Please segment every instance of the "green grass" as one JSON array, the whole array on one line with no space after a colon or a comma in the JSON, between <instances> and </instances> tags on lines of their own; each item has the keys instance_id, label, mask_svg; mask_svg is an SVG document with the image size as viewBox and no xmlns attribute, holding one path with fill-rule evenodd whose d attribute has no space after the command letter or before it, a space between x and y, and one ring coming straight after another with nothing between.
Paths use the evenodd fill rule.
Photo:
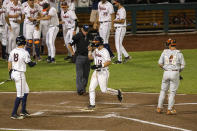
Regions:
<instances>
[{"instance_id":1,"label":"green grass","mask_svg":"<svg viewBox=\"0 0 197 131\"><path fill-rule=\"evenodd\" d=\"M145 52L131 52L132 60L125 64L120 64L116 65L114 64L110 66L110 70L109 87L112 88L117 89L121 88L123 91L142 92L159 92L160 90L161 83L163 71L159 68L157 62L160 56L162 51L147 51ZM74 90L76 89L75 84L75 65L67 62L63 60L64 56L58 55L56 58L57 64L47 64L45 61L39 62L37 66L33 68L28 68L26 74L27 82L29 86L31 91L59 91ZM186 69L180 74L185 78L181 82L177 93L196 94L197 92L197 68L196 70L197 64L197 49L192 50L184 50L182 51L184 55L186 63ZM8 78L7 66L7 62L0 60L0 82ZM15 87L14 82L8 82L0 86L0 91L15 91ZM89 79L89 81L91 77L91 73Z\"/></svg>"}]
</instances>

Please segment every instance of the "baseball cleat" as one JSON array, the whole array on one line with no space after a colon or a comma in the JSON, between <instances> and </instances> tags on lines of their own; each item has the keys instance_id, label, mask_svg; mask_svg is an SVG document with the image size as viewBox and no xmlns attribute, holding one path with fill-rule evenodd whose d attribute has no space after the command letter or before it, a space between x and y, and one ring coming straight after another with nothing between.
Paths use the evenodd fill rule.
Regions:
<instances>
[{"instance_id":1,"label":"baseball cleat","mask_svg":"<svg viewBox=\"0 0 197 131\"><path fill-rule=\"evenodd\" d=\"M157 108L156 112L159 113L163 113L163 109L161 108Z\"/></svg>"},{"instance_id":2,"label":"baseball cleat","mask_svg":"<svg viewBox=\"0 0 197 131\"><path fill-rule=\"evenodd\" d=\"M32 116L26 111L25 112L21 112L20 115L21 116L28 117Z\"/></svg>"},{"instance_id":3,"label":"baseball cleat","mask_svg":"<svg viewBox=\"0 0 197 131\"><path fill-rule=\"evenodd\" d=\"M122 101L122 94L121 90L118 90L118 94L117 97L120 102Z\"/></svg>"},{"instance_id":4,"label":"baseball cleat","mask_svg":"<svg viewBox=\"0 0 197 131\"><path fill-rule=\"evenodd\" d=\"M82 109L80 109L81 111L86 112L93 112L95 109L95 105L88 105L86 108Z\"/></svg>"},{"instance_id":5,"label":"baseball cleat","mask_svg":"<svg viewBox=\"0 0 197 131\"><path fill-rule=\"evenodd\" d=\"M125 63L131 59L131 57L129 56L127 57L125 57L124 62Z\"/></svg>"},{"instance_id":6,"label":"baseball cleat","mask_svg":"<svg viewBox=\"0 0 197 131\"><path fill-rule=\"evenodd\" d=\"M113 63L115 64L122 64L122 61L118 61L118 60Z\"/></svg>"},{"instance_id":7,"label":"baseball cleat","mask_svg":"<svg viewBox=\"0 0 197 131\"><path fill-rule=\"evenodd\" d=\"M24 116L20 116L16 114L13 115L9 118L14 119L24 119Z\"/></svg>"},{"instance_id":8,"label":"baseball cleat","mask_svg":"<svg viewBox=\"0 0 197 131\"><path fill-rule=\"evenodd\" d=\"M167 110L167 113L165 114L170 115L176 115L176 110L174 109L170 110Z\"/></svg>"},{"instance_id":9,"label":"baseball cleat","mask_svg":"<svg viewBox=\"0 0 197 131\"><path fill-rule=\"evenodd\" d=\"M87 109L88 108L90 110L94 110L95 109L95 105L88 105Z\"/></svg>"}]
</instances>

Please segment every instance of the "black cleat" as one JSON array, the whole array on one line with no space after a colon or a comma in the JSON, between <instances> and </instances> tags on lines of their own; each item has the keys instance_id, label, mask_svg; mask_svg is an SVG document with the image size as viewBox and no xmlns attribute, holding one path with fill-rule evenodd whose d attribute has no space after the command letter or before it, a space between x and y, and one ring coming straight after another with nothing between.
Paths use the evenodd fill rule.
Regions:
<instances>
[{"instance_id":1,"label":"black cleat","mask_svg":"<svg viewBox=\"0 0 197 131\"><path fill-rule=\"evenodd\" d=\"M94 110L95 109L95 105L88 105L87 109L90 110Z\"/></svg>"},{"instance_id":2,"label":"black cleat","mask_svg":"<svg viewBox=\"0 0 197 131\"><path fill-rule=\"evenodd\" d=\"M125 63L131 59L131 57L129 56L127 57L125 57L124 62Z\"/></svg>"},{"instance_id":3,"label":"black cleat","mask_svg":"<svg viewBox=\"0 0 197 131\"><path fill-rule=\"evenodd\" d=\"M64 60L68 60L72 58L72 56L68 56L64 58Z\"/></svg>"},{"instance_id":4,"label":"black cleat","mask_svg":"<svg viewBox=\"0 0 197 131\"><path fill-rule=\"evenodd\" d=\"M118 60L113 63L115 64L122 64L122 61L118 61Z\"/></svg>"},{"instance_id":5,"label":"black cleat","mask_svg":"<svg viewBox=\"0 0 197 131\"><path fill-rule=\"evenodd\" d=\"M122 93L119 89L118 92L118 93L117 97L120 102L122 101Z\"/></svg>"},{"instance_id":6,"label":"black cleat","mask_svg":"<svg viewBox=\"0 0 197 131\"><path fill-rule=\"evenodd\" d=\"M29 114L26 110L25 112L21 112L20 115L20 116L29 117L31 116L30 113Z\"/></svg>"}]
</instances>

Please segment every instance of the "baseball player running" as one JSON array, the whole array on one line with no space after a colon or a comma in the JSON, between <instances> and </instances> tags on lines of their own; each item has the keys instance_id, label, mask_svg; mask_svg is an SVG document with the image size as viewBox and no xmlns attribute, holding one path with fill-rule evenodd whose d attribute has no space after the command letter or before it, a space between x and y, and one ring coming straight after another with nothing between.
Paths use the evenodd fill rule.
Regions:
<instances>
[{"instance_id":1,"label":"baseball player running","mask_svg":"<svg viewBox=\"0 0 197 131\"><path fill-rule=\"evenodd\" d=\"M165 49L161 55L161 56L158 62L159 65L164 71L161 87L160 95L158 101L157 113L162 113L163 111L163 104L166 94L166 93L169 89L168 102L168 106L167 115L171 115L176 114L176 110L174 108L175 98L176 92L178 88L180 80L179 81L180 72L184 69L185 65L185 63L183 55L180 51L176 49L176 41L171 39L170 38L167 42L167 44L169 47L169 49Z\"/></svg>"},{"instance_id":2,"label":"baseball player running","mask_svg":"<svg viewBox=\"0 0 197 131\"><path fill-rule=\"evenodd\" d=\"M112 58L114 58L114 54L112 52L108 43L109 38L110 34L111 27L113 26L113 21L115 16L114 13L113 5L109 2L106 0L101 0L98 5L98 15L97 19L94 24L93 27L95 29L97 29L98 25L99 22L100 24L99 29L99 33L102 38L103 38L104 42L104 47L109 51L111 59Z\"/></svg>"},{"instance_id":3,"label":"baseball player running","mask_svg":"<svg viewBox=\"0 0 197 131\"><path fill-rule=\"evenodd\" d=\"M11 79L15 81L17 96L15 100L15 102L12 114L11 115L11 119L22 119L26 116L30 116L26 109L27 98L29 93L29 88L26 82L25 74L26 70L26 64L27 64L31 67L35 66L37 64L33 62L32 62L30 58L29 54L24 48L26 41L24 37L25 36L18 36L16 39L16 43L18 46L10 52L10 53L8 61L8 68L10 76ZM18 108L21 102L22 100L22 108L20 116L17 113Z\"/></svg>"},{"instance_id":4,"label":"baseball player running","mask_svg":"<svg viewBox=\"0 0 197 131\"><path fill-rule=\"evenodd\" d=\"M19 34L20 30L20 25L24 20L24 14L21 3L17 0L13 0L13 2L10 2L6 11L7 11L6 20L7 23L9 27L9 37L8 54L12 51L10 50L14 49L16 46L16 38Z\"/></svg>"},{"instance_id":5,"label":"baseball player running","mask_svg":"<svg viewBox=\"0 0 197 131\"><path fill-rule=\"evenodd\" d=\"M69 11L69 7L67 3L66 2L62 2L61 7L62 8L61 15L62 22L61 23L63 26L63 34L65 45L66 46L68 51L68 56L64 59L68 59L71 58L72 54L70 52L68 48L68 44L72 42L71 41L74 33L75 34L76 34L77 26L78 26L77 17L74 11L70 10ZM73 47L73 51L75 51L74 45Z\"/></svg>"},{"instance_id":6,"label":"baseball player running","mask_svg":"<svg viewBox=\"0 0 197 131\"><path fill-rule=\"evenodd\" d=\"M59 30L59 21L56 9L54 7L50 7L50 4L46 3L43 5L43 9L47 11L48 13L48 15L41 18L39 19L42 20L49 20L49 27L46 37L46 42L48 50L48 60L47 58L48 63L55 63L55 41L57 34Z\"/></svg>"},{"instance_id":7,"label":"baseball player running","mask_svg":"<svg viewBox=\"0 0 197 131\"><path fill-rule=\"evenodd\" d=\"M44 47L46 44L46 33L48 32L49 24L49 20L40 20L40 28L42 35L42 39L41 50L41 54L45 53L44 52ZM40 5L41 11L42 16L47 16L48 14L49 13L45 10L43 10L43 6L45 3L49 3L48 0L38 0L38 4Z\"/></svg>"},{"instance_id":8,"label":"baseball player running","mask_svg":"<svg viewBox=\"0 0 197 131\"><path fill-rule=\"evenodd\" d=\"M89 46L89 51L88 56L90 60L93 60L94 58L94 64L96 65L91 66L91 69L94 69L94 71L91 78L89 89L89 98L90 104L87 108L91 110L95 108L95 90L98 85L99 85L102 92L104 93L108 93L113 95L117 95L119 101L121 102L122 100L122 94L120 90L116 90L109 88L107 88L108 79L109 77L109 73L108 66L110 65L111 61L110 56L108 51L103 45L103 39L100 37L96 37L94 41L96 49L92 52L92 47Z\"/></svg>"},{"instance_id":9,"label":"baseball player running","mask_svg":"<svg viewBox=\"0 0 197 131\"><path fill-rule=\"evenodd\" d=\"M40 58L40 34L39 23L38 19L40 16L40 10L38 5L34 3L34 0L29 0L28 3L29 7L28 5L24 10L25 15L26 31L26 36L27 42L26 49L29 53L30 55L31 53L31 49L33 44L34 44L36 53L37 58L36 56L37 61L38 60L42 60Z\"/></svg>"},{"instance_id":10,"label":"baseball player running","mask_svg":"<svg viewBox=\"0 0 197 131\"><path fill-rule=\"evenodd\" d=\"M2 0L0 0L0 40L2 48L2 59L6 59L6 50L7 40L6 33L6 29L5 24L6 26L5 16L6 10L2 5Z\"/></svg>"},{"instance_id":11,"label":"baseball player running","mask_svg":"<svg viewBox=\"0 0 197 131\"><path fill-rule=\"evenodd\" d=\"M124 7L123 7L121 3L123 2L120 0L114 0L114 3L117 8L118 6L118 9L115 20L114 21L114 26L116 30L115 31L115 46L117 51L118 59L118 60L113 63L117 64L121 64L122 62L122 53L125 57L125 58L124 62L128 61L130 58L131 60L131 58L125 49L122 44L126 31L126 11Z\"/></svg>"}]
</instances>

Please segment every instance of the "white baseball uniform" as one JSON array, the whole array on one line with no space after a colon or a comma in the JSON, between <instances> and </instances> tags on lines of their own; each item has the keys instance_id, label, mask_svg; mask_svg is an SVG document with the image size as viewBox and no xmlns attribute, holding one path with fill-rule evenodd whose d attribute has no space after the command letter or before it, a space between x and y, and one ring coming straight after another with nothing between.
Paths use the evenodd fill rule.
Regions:
<instances>
[{"instance_id":1,"label":"white baseball uniform","mask_svg":"<svg viewBox=\"0 0 197 131\"><path fill-rule=\"evenodd\" d=\"M68 51L68 55L71 56L71 53L69 52L68 45L72 40L73 34L75 28L75 24L77 17L74 11L70 10L69 10L65 12L62 10L61 13L61 18L63 22L64 20L64 24L62 25L63 27L63 33L65 45L67 47ZM74 47L73 49L75 50Z\"/></svg>"},{"instance_id":2,"label":"white baseball uniform","mask_svg":"<svg viewBox=\"0 0 197 131\"><path fill-rule=\"evenodd\" d=\"M98 5L98 11L100 26L99 31L99 35L103 38L104 42L104 44L107 44L109 39L111 27L111 14L115 13L114 12L113 5L109 2L107 1L104 3L103 4L101 0Z\"/></svg>"},{"instance_id":3,"label":"white baseball uniform","mask_svg":"<svg viewBox=\"0 0 197 131\"><path fill-rule=\"evenodd\" d=\"M180 80L179 79L180 74L179 72L183 70L185 66L185 63L183 55L179 50L175 50L165 49L161 55L161 56L158 62L161 65L163 65L164 72L162 81L160 94L158 102L158 108L163 108L163 104L166 94L166 93L169 89L168 107L168 110L172 110L173 107L175 102L175 98L176 92L178 88Z\"/></svg>"},{"instance_id":4,"label":"white baseball uniform","mask_svg":"<svg viewBox=\"0 0 197 131\"><path fill-rule=\"evenodd\" d=\"M46 43L46 33L48 32L49 26L49 20L41 20L40 23L40 28L42 35L42 45L43 47ZM43 0L40 2L39 3L41 10L41 14L45 16L46 15L48 15L48 12L44 11L43 10L42 5L45 3L49 3L48 0Z\"/></svg>"},{"instance_id":5,"label":"white baseball uniform","mask_svg":"<svg viewBox=\"0 0 197 131\"><path fill-rule=\"evenodd\" d=\"M8 5L8 7L6 11L7 11L7 15L14 15L18 14L20 16L17 18L9 18L9 19L11 26L12 30L9 30L9 42L8 49L8 53L10 53L10 51L16 47L16 37L19 36L20 30L20 24L19 24L15 21L20 20L21 20L21 17L24 13L22 7L22 6L19 1L17 5L12 4L14 3L12 2L11 1Z\"/></svg>"},{"instance_id":6,"label":"white baseball uniform","mask_svg":"<svg viewBox=\"0 0 197 131\"><path fill-rule=\"evenodd\" d=\"M10 52L9 59L8 61L12 63L12 67L13 71L11 75L11 80L12 78L15 82L17 94L17 97L21 97L20 98L24 96L24 93L29 93L29 88L27 84L25 76L26 68L26 63L29 63L31 60L29 54L25 49L21 48L18 48L18 47L14 49Z\"/></svg>"},{"instance_id":7,"label":"white baseball uniform","mask_svg":"<svg viewBox=\"0 0 197 131\"><path fill-rule=\"evenodd\" d=\"M37 29L36 28L32 21L29 20L29 17L34 18L38 18L38 15L40 12L39 6L36 4L35 3L33 8L32 8L29 6L27 6L24 10L25 15L26 31L26 39L29 40L36 39L40 39L40 31Z\"/></svg>"},{"instance_id":8,"label":"white baseball uniform","mask_svg":"<svg viewBox=\"0 0 197 131\"><path fill-rule=\"evenodd\" d=\"M75 4L73 0L66 0L69 7L69 10L75 11Z\"/></svg>"},{"instance_id":9,"label":"white baseball uniform","mask_svg":"<svg viewBox=\"0 0 197 131\"><path fill-rule=\"evenodd\" d=\"M129 57L129 55L122 44L126 31L126 11L124 7L123 7L119 9L118 9L115 20L123 20L124 18L125 22L123 24L121 23L115 23L114 26L116 30L115 33L115 45L117 52L118 57L118 61L121 61L122 63L122 53L125 57Z\"/></svg>"},{"instance_id":10,"label":"white baseball uniform","mask_svg":"<svg viewBox=\"0 0 197 131\"><path fill-rule=\"evenodd\" d=\"M55 58L55 51L56 53L55 46L55 40L59 30L59 21L56 9L54 7L50 7L48 15L52 17L51 18L49 21L49 27L46 37L46 43L48 50L48 56L52 57L50 58Z\"/></svg>"},{"instance_id":11,"label":"white baseball uniform","mask_svg":"<svg viewBox=\"0 0 197 131\"><path fill-rule=\"evenodd\" d=\"M24 20L23 25L23 35L26 39L26 20ZM29 7L29 5L27 1L23 3L22 4L22 5L24 11L26 7ZM26 19L26 18L25 17L25 19Z\"/></svg>"},{"instance_id":12,"label":"white baseball uniform","mask_svg":"<svg viewBox=\"0 0 197 131\"><path fill-rule=\"evenodd\" d=\"M103 67L105 68L101 68L94 71L91 78L89 89L89 93L90 105L95 105L95 90L98 85L99 85L102 92L104 93L108 93L114 95L118 95L118 91L110 88L107 88L108 81L109 75L108 67ZM108 61L112 61L111 60L108 50L105 48L100 49L102 50L95 49L92 53L92 57L93 55L95 65L101 65Z\"/></svg>"},{"instance_id":13,"label":"white baseball uniform","mask_svg":"<svg viewBox=\"0 0 197 131\"><path fill-rule=\"evenodd\" d=\"M5 25L6 25L5 16L6 10L3 6L1 9L0 7L0 40L2 45L5 46L7 45L6 28Z\"/></svg>"}]
</instances>

